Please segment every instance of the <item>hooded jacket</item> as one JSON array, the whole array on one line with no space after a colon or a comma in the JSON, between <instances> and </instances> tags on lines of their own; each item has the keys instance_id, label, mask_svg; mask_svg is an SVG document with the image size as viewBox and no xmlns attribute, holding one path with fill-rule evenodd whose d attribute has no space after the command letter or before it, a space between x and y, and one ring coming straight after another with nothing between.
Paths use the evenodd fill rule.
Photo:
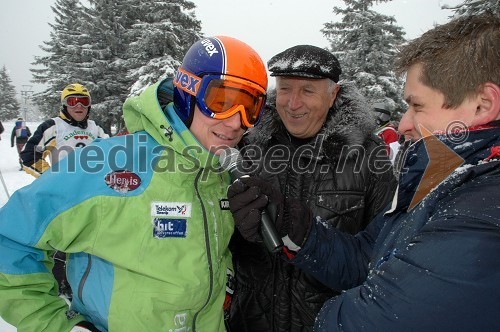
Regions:
<instances>
[{"instance_id":1,"label":"hooded jacket","mask_svg":"<svg viewBox=\"0 0 500 332\"><path fill-rule=\"evenodd\" d=\"M384 147L372 133L375 129L375 121L357 90L348 85L342 85L340 91L323 127L315 137L307 141L295 139L289 135L273 106L266 110L261 122L249 132L242 154L252 160L255 174L268 181L288 197L298 198L307 204L314 214L320 216L330 225L342 231L354 234L365 227L376 213L386 205L392 196L396 183ZM327 287L313 277L276 256L270 254L262 244L253 244L244 240L236 231L231 246L233 253L237 284L232 303L230 324L233 331L311 331L316 316L325 300L337 294L338 290Z\"/></svg>"},{"instance_id":2,"label":"hooded jacket","mask_svg":"<svg viewBox=\"0 0 500 332\"><path fill-rule=\"evenodd\" d=\"M292 261L331 287L349 290L326 302L318 316L315 325L317 331L499 331L498 308L500 301L500 190L500 120L487 126L468 130L460 135L434 136L416 141L408 151L400 174L398 192L389 211L378 215L366 230L354 236L349 236L314 222L307 242ZM453 159L458 162L451 167ZM432 172L425 172L432 167Z\"/></svg>"},{"instance_id":3,"label":"hooded jacket","mask_svg":"<svg viewBox=\"0 0 500 332\"><path fill-rule=\"evenodd\" d=\"M0 315L21 331L69 331L78 321L87 320L103 331L224 331L223 306L226 289L226 276L231 260L228 244L234 228L231 214L225 205L229 174L217 171L218 159L201 146L178 118L170 103L163 112L157 102L157 84L148 88L138 97L128 98L123 107L127 129L134 134L99 140L62 160L30 185L17 191L0 212ZM66 272L74 293L70 312L64 300L58 297L54 278L50 272L52 264L51 254L56 249L70 254Z\"/></svg>"}]
</instances>

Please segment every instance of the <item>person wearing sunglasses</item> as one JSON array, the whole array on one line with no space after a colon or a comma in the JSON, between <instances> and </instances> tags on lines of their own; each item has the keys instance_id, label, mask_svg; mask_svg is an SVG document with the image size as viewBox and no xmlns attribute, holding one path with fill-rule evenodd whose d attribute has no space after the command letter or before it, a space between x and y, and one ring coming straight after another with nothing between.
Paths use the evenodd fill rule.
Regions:
<instances>
[{"instance_id":1,"label":"person wearing sunglasses","mask_svg":"<svg viewBox=\"0 0 500 332\"><path fill-rule=\"evenodd\" d=\"M28 186L16 192L0 212L0 316L22 331L225 331L224 310L230 299L233 270L229 242L234 230L234 221L227 203L227 189L230 183L230 174L220 166L219 155L223 149L236 146L247 129L257 124L265 103L268 77L263 60L250 46L239 40L225 36L204 38L194 43L187 52L180 66L171 78L171 72L165 73L166 78L148 87L139 95L127 98L123 106L123 116L129 134L98 140L74 153L76 169L70 173L69 156L60 161L58 173L53 167ZM73 292L71 308L56 294L54 277L48 272L52 263L51 254L55 249L68 253L66 273Z\"/></svg>"},{"instance_id":2,"label":"person wearing sunglasses","mask_svg":"<svg viewBox=\"0 0 500 332\"><path fill-rule=\"evenodd\" d=\"M376 125L367 103L354 86L341 81L341 66L336 57L329 51L312 45L298 45L287 49L271 58L268 63L269 70L276 79L275 97L270 98L268 108L261 121L246 137L242 153L254 162L247 167L256 169L253 176L236 182L235 187L242 186L241 190L248 189L248 195L241 197L232 191L228 194L238 230L235 234L231 247L235 263L237 290L233 297L230 321L231 331L312 331L314 320L324 301L339 293L340 289L328 288L308 273L302 271L283 259L284 251L277 254L269 252L256 232L260 226L260 217L253 204L240 203L246 199L258 197L263 192L273 204L274 191L259 187L255 179L275 188L288 197L293 198L294 204L303 203L310 207L314 214L323 218L326 224L348 233L353 234L365 228L373 216L383 208L392 196L396 185L391 164L384 152L384 147L373 133ZM308 222L300 220L301 214L295 213L293 204L277 215L291 216L297 233L287 235L283 241L286 245L307 231ZM291 224L284 222L277 226L278 233L284 237Z\"/></svg>"},{"instance_id":3,"label":"person wearing sunglasses","mask_svg":"<svg viewBox=\"0 0 500 332\"><path fill-rule=\"evenodd\" d=\"M80 148L89 144L97 138L105 138L109 137L100 126L93 121L88 119L91 107L91 95L87 88L77 82L66 86L61 93L61 109L58 117L49 119L40 124L33 135L27 142L21 154L21 158L23 162L25 171L33 176L38 177L50 167L76 148Z\"/></svg>"}]
</instances>

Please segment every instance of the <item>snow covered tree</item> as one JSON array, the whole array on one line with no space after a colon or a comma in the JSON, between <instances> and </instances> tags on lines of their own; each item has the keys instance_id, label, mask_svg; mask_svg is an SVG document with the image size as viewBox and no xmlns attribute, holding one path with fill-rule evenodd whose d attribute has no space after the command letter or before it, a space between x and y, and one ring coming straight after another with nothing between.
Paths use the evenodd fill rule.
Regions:
<instances>
[{"instance_id":1,"label":"snow covered tree","mask_svg":"<svg viewBox=\"0 0 500 332\"><path fill-rule=\"evenodd\" d=\"M393 117L398 119L406 109L406 105L403 99L403 81L395 75L392 66L393 59L398 47L405 42L403 28L395 24L394 17L381 14L371 9L375 2L386 2L371 0L343 0L346 5L345 9L335 6L332 11L341 17L341 21L325 23L322 32L330 43L330 51L338 57L343 71L340 79L354 82L370 102L382 101L393 108Z\"/></svg>"},{"instance_id":2,"label":"snow covered tree","mask_svg":"<svg viewBox=\"0 0 500 332\"><path fill-rule=\"evenodd\" d=\"M446 5L443 6L443 9L451 9L455 11L453 17L468 16L477 15L482 14L488 12L500 17L500 0L465 0L464 2L454 7Z\"/></svg>"},{"instance_id":3,"label":"snow covered tree","mask_svg":"<svg viewBox=\"0 0 500 332\"><path fill-rule=\"evenodd\" d=\"M196 20L192 10L196 7L191 1L181 0L162 1L158 0L86 0L57 0L53 10L56 15L56 21L52 26L51 39L40 48L47 54L36 58L34 64L42 68L31 69L35 77L34 82L48 84L47 90L35 97L39 106L46 110L46 114L53 116L60 107L58 95L65 85L76 82L83 84L89 89L92 97L92 106L91 117L109 131L111 126L120 122L123 102L133 92L139 91L162 76L172 74L190 45L200 37L200 22Z\"/></svg>"},{"instance_id":4,"label":"snow covered tree","mask_svg":"<svg viewBox=\"0 0 500 332\"><path fill-rule=\"evenodd\" d=\"M45 90L33 96L33 100L39 107L41 112L48 117L56 116L59 112L61 107L60 100L60 93L66 85L77 82L82 83L86 81L86 74L79 69L86 64L89 59L84 57L84 48L88 40L84 39L85 35L82 36L81 21L83 13L79 0L56 0L55 5L51 8L55 15L55 23L49 23L52 29L49 40L39 47L46 53L42 56L35 56L35 60L32 64L34 67L30 69L33 75L33 82L37 83L41 83L47 86Z\"/></svg>"},{"instance_id":5,"label":"snow covered tree","mask_svg":"<svg viewBox=\"0 0 500 332\"><path fill-rule=\"evenodd\" d=\"M179 0L171 1L149 0L147 1L134 2L133 11L140 14L129 33L134 41L130 45L127 62L130 69L129 76L135 83L130 90L131 94L138 94L149 85L168 75L172 75L180 64L184 55L192 44L201 38L201 26L193 12L195 5L191 1Z\"/></svg>"},{"instance_id":6,"label":"snow covered tree","mask_svg":"<svg viewBox=\"0 0 500 332\"><path fill-rule=\"evenodd\" d=\"M9 75L5 66L0 69L0 120L4 121L9 120L16 118L19 114L19 110L20 108L19 103L16 98L16 92Z\"/></svg>"}]
</instances>

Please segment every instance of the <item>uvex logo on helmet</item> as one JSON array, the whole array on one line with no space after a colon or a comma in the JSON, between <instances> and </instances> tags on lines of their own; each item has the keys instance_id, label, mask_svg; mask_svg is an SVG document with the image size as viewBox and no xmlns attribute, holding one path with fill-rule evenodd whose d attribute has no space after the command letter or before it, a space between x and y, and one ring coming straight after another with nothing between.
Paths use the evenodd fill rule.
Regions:
<instances>
[{"instance_id":1,"label":"uvex logo on helmet","mask_svg":"<svg viewBox=\"0 0 500 332\"><path fill-rule=\"evenodd\" d=\"M219 53L215 46L210 40L211 39L205 39L201 41L201 43L205 48L205 49L209 54L209 55L211 58L213 54L215 54Z\"/></svg>"},{"instance_id":2,"label":"uvex logo on helmet","mask_svg":"<svg viewBox=\"0 0 500 332\"><path fill-rule=\"evenodd\" d=\"M183 68L179 68L175 75L173 84L180 89L194 96L196 96L202 79L199 77L182 69Z\"/></svg>"}]
</instances>

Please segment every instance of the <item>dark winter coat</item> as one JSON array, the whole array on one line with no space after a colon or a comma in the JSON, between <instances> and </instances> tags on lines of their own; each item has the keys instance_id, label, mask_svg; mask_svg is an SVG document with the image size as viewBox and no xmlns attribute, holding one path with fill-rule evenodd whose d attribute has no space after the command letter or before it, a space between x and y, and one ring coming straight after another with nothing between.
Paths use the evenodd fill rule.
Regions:
<instances>
[{"instance_id":1,"label":"dark winter coat","mask_svg":"<svg viewBox=\"0 0 500 332\"><path fill-rule=\"evenodd\" d=\"M493 128L470 130L461 137L457 136L438 138L451 149L447 150L438 140L426 142L422 139L414 144L408 153L400 177L399 189L390 211L380 215L362 232L353 237L315 223L306 243L292 262L312 273L330 287L348 289L339 296L326 302L318 316L315 326L315 331L500 331L498 312L500 295L500 121L496 121ZM452 150L466 161L445 179L436 177L436 170L446 169L453 154ZM439 152L429 160L426 146L431 146ZM434 166L433 179L423 176L429 165ZM426 184L431 184L426 191L419 192ZM412 202L414 196L420 198Z\"/></svg>"},{"instance_id":2,"label":"dark winter coat","mask_svg":"<svg viewBox=\"0 0 500 332\"><path fill-rule=\"evenodd\" d=\"M393 195L395 180L383 146L372 133L376 124L354 88L343 86L340 91L325 124L316 137L309 141L299 141L289 135L275 110L268 109L261 122L249 135L245 141L253 143L242 148L242 153L254 161L255 173L280 189L284 195L301 199L318 215L340 230L353 234L365 228L375 214L383 208ZM324 301L338 293L280 258L269 253L263 245L248 243L236 232L233 238L232 246L237 284L232 302L230 323L232 331L311 331L314 320ZM284 152L286 157L278 157ZM259 158L259 150L263 157Z\"/></svg>"},{"instance_id":3,"label":"dark winter coat","mask_svg":"<svg viewBox=\"0 0 500 332\"><path fill-rule=\"evenodd\" d=\"M29 128L30 127L24 126L26 125L19 127L20 126L15 125L11 133L11 145L13 148L14 144L19 145L25 145L31 135L31 132ZM26 134L23 136L16 135L21 127L26 130Z\"/></svg>"}]
</instances>

